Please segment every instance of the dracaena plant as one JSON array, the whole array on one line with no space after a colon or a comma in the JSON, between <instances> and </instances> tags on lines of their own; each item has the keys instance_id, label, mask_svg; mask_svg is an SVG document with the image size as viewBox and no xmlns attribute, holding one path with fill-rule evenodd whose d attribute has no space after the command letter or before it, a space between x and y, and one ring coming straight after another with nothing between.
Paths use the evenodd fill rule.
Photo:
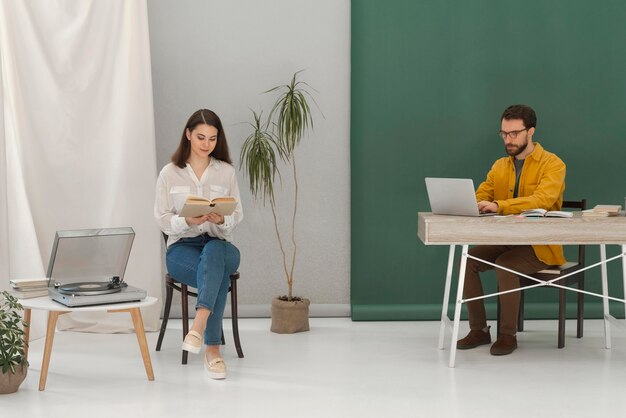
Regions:
<instances>
[{"instance_id":1,"label":"dracaena plant","mask_svg":"<svg viewBox=\"0 0 626 418\"><path fill-rule=\"evenodd\" d=\"M240 153L240 163L249 181L249 187L254 198L262 200L263 204L269 203L272 211L276 235L282 256L282 262L288 289L287 300L293 300L292 292L297 250L296 235L296 219L298 204L298 191L297 168L295 152L297 146L308 131L313 128L313 120L309 100L315 102L308 90L310 86L306 83L298 80L299 70L293 76L289 84L277 86L264 93L279 93L266 121L261 122L262 112L258 114L253 111L254 123L249 123L253 131L245 140ZM291 251L287 248L284 241L285 232L281 233L277 219L275 193L275 179L280 176L278 165L280 160L293 171L294 195L290 229Z\"/></svg>"},{"instance_id":2,"label":"dracaena plant","mask_svg":"<svg viewBox=\"0 0 626 418\"><path fill-rule=\"evenodd\" d=\"M27 366L28 364L25 355L24 329L27 325L20 313L24 309L16 298L6 291L1 293L0 312L0 371L4 374L16 372L16 366Z\"/></svg>"}]
</instances>

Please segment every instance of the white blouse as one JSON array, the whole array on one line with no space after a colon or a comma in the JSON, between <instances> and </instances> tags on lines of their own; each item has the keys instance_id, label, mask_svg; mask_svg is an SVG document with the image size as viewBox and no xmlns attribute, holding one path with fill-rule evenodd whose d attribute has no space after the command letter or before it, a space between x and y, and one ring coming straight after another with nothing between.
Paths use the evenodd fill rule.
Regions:
<instances>
[{"instance_id":1,"label":"white blouse","mask_svg":"<svg viewBox=\"0 0 626 418\"><path fill-rule=\"evenodd\" d=\"M188 163L183 170L172 163L167 164L161 171L157 180L154 213L161 230L169 236L167 243L168 247L175 242L182 238L193 237L206 233L211 236L232 242L234 227L242 221L243 217L240 195L235 169L232 165L211 157L210 163L199 180ZM237 200L238 204L233 214L224 217L224 222L221 226L208 222L198 225L187 225L185 218L177 216L189 194L211 199L224 196L232 196Z\"/></svg>"}]
</instances>

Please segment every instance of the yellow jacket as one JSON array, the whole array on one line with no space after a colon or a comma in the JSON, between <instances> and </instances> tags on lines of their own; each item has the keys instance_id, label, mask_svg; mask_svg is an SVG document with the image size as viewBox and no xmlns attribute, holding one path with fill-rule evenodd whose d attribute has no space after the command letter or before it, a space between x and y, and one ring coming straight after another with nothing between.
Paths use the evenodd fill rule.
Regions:
<instances>
[{"instance_id":1,"label":"yellow jacket","mask_svg":"<svg viewBox=\"0 0 626 418\"><path fill-rule=\"evenodd\" d=\"M476 192L477 201L492 201L498 204L498 213L505 215L516 214L528 209L542 208L548 210L560 210L562 205L565 182L566 167L563 161L554 154L547 151L538 143L534 143L534 150L526 157L520 179L518 198L513 198L515 183L515 168L512 157L505 157L497 160L493 165L487 176L486 180L481 184ZM533 249L538 259L549 265L560 265L565 263L562 246L558 245L534 245Z\"/></svg>"}]
</instances>

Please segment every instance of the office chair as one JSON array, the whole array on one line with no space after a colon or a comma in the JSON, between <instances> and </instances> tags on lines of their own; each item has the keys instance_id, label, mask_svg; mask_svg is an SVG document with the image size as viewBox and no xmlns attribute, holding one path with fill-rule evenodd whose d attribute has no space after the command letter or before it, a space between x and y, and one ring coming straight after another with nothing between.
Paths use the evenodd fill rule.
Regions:
<instances>
[{"instance_id":1,"label":"office chair","mask_svg":"<svg viewBox=\"0 0 626 418\"><path fill-rule=\"evenodd\" d=\"M570 263L563 266L557 267L559 273L555 274L551 273L539 272L530 276L546 281L553 280L557 278L579 270L583 269L585 265L585 245L579 245L577 259L574 264ZM563 348L565 344L566 297L566 290L558 287L559 295L558 326L558 348ZM558 281L555 284L566 286L577 284L578 289L584 290L584 270ZM583 334L583 311L584 305L582 293L577 293L577 338L582 338ZM563 201L562 205L562 209L578 209L582 211L586 209L586 198L578 201ZM524 331L524 289L520 293L520 304L518 320L518 331ZM537 283L529 279L520 276L520 286L527 286ZM498 316L498 331L499 329L500 307L499 297L498 300L497 308Z\"/></svg>"},{"instance_id":2,"label":"office chair","mask_svg":"<svg viewBox=\"0 0 626 418\"><path fill-rule=\"evenodd\" d=\"M188 296L197 297L197 293L189 290L187 285L179 281L168 273L165 274L166 296L163 318L157 342L156 351L160 351L162 342L169 318L173 295L174 290L181 292L181 298L183 333L183 340L189 331L188 317ZM230 284L229 291L231 294L231 309L233 336L236 350L239 358L244 357L240 342L238 328L237 289L237 281L240 276L239 271L230 275ZM188 356L188 352L182 349L182 364L187 364ZM167 245L167 235L163 232L163 239ZM225 344L224 334L222 328L222 344Z\"/></svg>"}]
</instances>

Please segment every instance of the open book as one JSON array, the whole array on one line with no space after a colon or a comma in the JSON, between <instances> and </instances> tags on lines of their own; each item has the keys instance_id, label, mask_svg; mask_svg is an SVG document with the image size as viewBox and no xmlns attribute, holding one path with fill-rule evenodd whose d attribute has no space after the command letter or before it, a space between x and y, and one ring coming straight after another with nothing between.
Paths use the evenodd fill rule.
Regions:
<instances>
[{"instance_id":1,"label":"open book","mask_svg":"<svg viewBox=\"0 0 626 418\"><path fill-rule=\"evenodd\" d=\"M216 213L224 216L231 215L237 206L237 200L233 197L220 197L210 200L200 196L189 195L187 198L179 214L182 217L196 217L212 213Z\"/></svg>"},{"instance_id":2,"label":"open book","mask_svg":"<svg viewBox=\"0 0 626 418\"><path fill-rule=\"evenodd\" d=\"M529 217L559 217L568 218L573 216L573 212L561 211L549 211L539 208L535 208L537 209L532 209L521 212L520 216Z\"/></svg>"}]
</instances>

